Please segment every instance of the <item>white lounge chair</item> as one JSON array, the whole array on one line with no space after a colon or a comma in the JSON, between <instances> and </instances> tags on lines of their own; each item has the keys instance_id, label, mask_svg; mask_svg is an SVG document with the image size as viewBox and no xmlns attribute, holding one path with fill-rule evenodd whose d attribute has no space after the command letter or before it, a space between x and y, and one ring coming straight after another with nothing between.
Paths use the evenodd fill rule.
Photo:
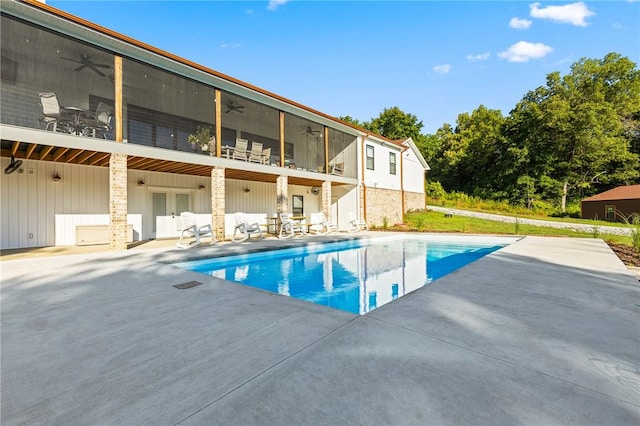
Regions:
<instances>
[{"instance_id":1,"label":"white lounge chair","mask_svg":"<svg viewBox=\"0 0 640 426\"><path fill-rule=\"evenodd\" d=\"M322 211L317 213L311 213L310 218L310 224L309 231L315 233L319 235L327 234L331 232L337 231L337 226L329 222Z\"/></svg>"},{"instance_id":2,"label":"white lounge chair","mask_svg":"<svg viewBox=\"0 0 640 426\"><path fill-rule=\"evenodd\" d=\"M349 212L349 226L348 231L351 232L357 232L363 230L368 230L368 226L364 220L360 219L359 220L354 212Z\"/></svg>"},{"instance_id":3,"label":"white lounge chair","mask_svg":"<svg viewBox=\"0 0 640 426\"><path fill-rule=\"evenodd\" d=\"M294 236L296 232L298 232L303 235L307 233L301 221L297 221L292 219L288 213L280 213L280 230L278 236L280 238L289 238Z\"/></svg>"},{"instance_id":4,"label":"white lounge chair","mask_svg":"<svg viewBox=\"0 0 640 426\"><path fill-rule=\"evenodd\" d=\"M234 233L232 238L232 242L242 242L250 239L251 234L259 234L259 238L263 238L262 230L259 223L249 223L246 213L239 212L234 214L234 219L236 224L234 229ZM239 238L235 238L239 231L240 235Z\"/></svg>"},{"instance_id":5,"label":"white lounge chair","mask_svg":"<svg viewBox=\"0 0 640 426\"><path fill-rule=\"evenodd\" d=\"M201 237L211 236L211 243L217 242L210 224L198 226L195 214L191 212L182 212L180 216L182 222L181 235L176 247L183 248L188 248L197 246L201 244ZM193 242L187 244L184 240L186 235L187 238L196 238Z\"/></svg>"},{"instance_id":6,"label":"white lounge chair","mask_svg":"<svg viewBox=\"0 0 640 426\"><path fill-rule=\"evenodd\" d=\"M246 139L237 138L236 141L235 147L233 151L232 158L238 160L247 161L248 153L247 149L248 147L248 140Z\"/></svg>"},{"instance_id":7,"label":"white lounge chair","mask_svg":"<svg viewBox=\"0 0 640 426\"><path fill-rule=\"evenodd\" d=\"M263 161L263 144L259 142L252 142L251 146L251 150L248 158L249 162L261 163L262 165Z\"/></svg>"}]
</instances>

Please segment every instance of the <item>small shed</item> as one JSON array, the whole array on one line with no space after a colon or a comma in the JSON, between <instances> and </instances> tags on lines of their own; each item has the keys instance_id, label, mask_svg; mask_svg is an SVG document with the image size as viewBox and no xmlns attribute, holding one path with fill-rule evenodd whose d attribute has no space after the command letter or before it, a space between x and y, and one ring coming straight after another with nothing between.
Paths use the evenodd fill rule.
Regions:
<instances>
[{"instance_id":1,"label":"small shed","mask_svg":"<svg viewBox=\"0 0 640 426\"><path fill-rule=\"evenodd\" d=\"M597 219L609 221L624 221L624 219L633 213L640 214L640 185L628 185L617 187L582 200L581 207L582 218L589 219Z\"/></svg>"}]
</instances>

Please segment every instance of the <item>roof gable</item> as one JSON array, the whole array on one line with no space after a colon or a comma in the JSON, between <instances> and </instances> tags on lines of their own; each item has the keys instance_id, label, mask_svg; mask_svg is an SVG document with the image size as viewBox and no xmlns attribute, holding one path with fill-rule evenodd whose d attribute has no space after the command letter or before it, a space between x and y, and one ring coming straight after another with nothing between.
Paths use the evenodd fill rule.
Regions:
<instances>
[{"instance_id":1,"label":"roof gable","mask_svg":"<svg viewBox=\"0 0 640 426\"><path fill-rule=\"evenodd\" d=\"M599 201L612 200L635 199L640 199L640 185L627 185L625 186L620 186L584 199L581 201Z\"/></svg>"}]
</instances>

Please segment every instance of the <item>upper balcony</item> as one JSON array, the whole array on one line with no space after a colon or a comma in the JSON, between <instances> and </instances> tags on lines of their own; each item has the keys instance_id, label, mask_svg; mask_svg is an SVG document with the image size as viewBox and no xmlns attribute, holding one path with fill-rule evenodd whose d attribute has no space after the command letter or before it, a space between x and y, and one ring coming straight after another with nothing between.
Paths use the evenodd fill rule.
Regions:
<instances>
[{"instance_id":1,"label":"upper balcony","mask_svg":"<svg viewBox=\"0 0 640 426\"><path fill-rule=\"evenodd\" d=\"M69 37L2 15L0 28L2 40L0 123L71 135L80 138L114 140L164 149L238 160L238 168L243 169L243 161L324 174L333 174L350 178L357 178L356 136L313 120L313 114L285 112L275 107L217 88L212 75L210 85L127 57L123 57Z\"/></svg>"}]
</instances>

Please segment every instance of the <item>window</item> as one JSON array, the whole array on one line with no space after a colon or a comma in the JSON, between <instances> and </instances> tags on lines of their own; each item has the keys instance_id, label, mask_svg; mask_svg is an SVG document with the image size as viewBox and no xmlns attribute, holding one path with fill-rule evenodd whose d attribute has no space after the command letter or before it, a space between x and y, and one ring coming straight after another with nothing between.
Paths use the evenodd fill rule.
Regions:
<instances>
[{"instance_id":1,"label":"window","mask_svg":"<svg viewBox=\"0 0 640 426\"><path fill-rule=\"evenodd\" d=\"M292 198L292 212L293 216L300 216L304 215L303 206L303 196L299 195L293 195Z\"/></svg>"},{"instance_id":2,"label":"window","mask_svg":"<svg viewBox=\"0 0 640 426\"><path fill-rule=\"evenodd\" d=\"M393 175L397 174L396 173L396 153L390 152L389 155L389 173Z\"/></svg>"},{"instance_id":3,"label":"window","mask_svg":"<svg viewBox=\"0 0 640 426\"><path fill-rule=\"evenodd\" d=\"M606 219L614 219L615 217L615 206L613 205L606 205L605 208L605 215Z\"/></svg>"},{"instance_id":4,"label":"window","mask_svg":"<svg viewBox=\"0 0 640 426\"><path fill-rule=\"evenodd\" d=\"M366 145L366 168L370 170L374 170L374 147L369 145Z\"/></svg>"}]
</instances>

